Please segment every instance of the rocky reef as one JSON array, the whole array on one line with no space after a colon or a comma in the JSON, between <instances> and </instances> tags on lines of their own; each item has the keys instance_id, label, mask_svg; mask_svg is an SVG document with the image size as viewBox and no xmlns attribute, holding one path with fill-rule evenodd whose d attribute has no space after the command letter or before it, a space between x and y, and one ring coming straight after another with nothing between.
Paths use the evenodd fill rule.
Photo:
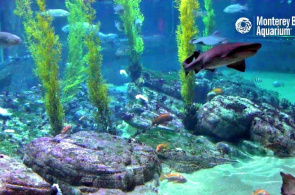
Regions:
<instances>
[{"instance_id":1,"label":"rocky reef","mask_svg":"<svg viewBox=\"0 0 295 195\"><path fill-rule=\"evenodd\" d=\"M26 152L24 158L24 163L31 168L48 181L52 183L59 183L64 194L89 193L97 192L100 188L117 189L124 191L128 191L133 190L137 185L142 185L146 182L156 178L155 176L160 174L160 161L152 148L146 145L128 141L119 137L103 133L99 134L94 132L81 131L68 137L56 136L55 138L45 137L37 139L27 145Z\"/></svg>"},{"instance_id":2,"label":"rocky reef","mask_svg":"<svg viewBox=\"0 0 295 195\"><path fill-rule=\"evenodd\" d=\"M56 194L57 190L53 187L41 177L37 174L33 172L30 168L27 167L20 161L5 155L0 154L0 164L1 168L0 183L0 194L21 195L31 194L42 195L47 195Z\"/></svg>"},{"instance_id":3,"label":"rocky reef","mask_svg":"<svg viewBox=\"0 0 295 195\"><path fill-rule=\"evenodd\" d=\"M20 157L24 156L24 170L30 170L29 167L43 178L45 190L55 193L55 189L50 186L54 183L58 183L64 194L95 194L99 193L128 194L144 193L157 194L157 188L162 165L172 171L189 173L227 163L235 163L237 159L249 158L253 155L268 155L273 154L281 157L294 156L295 136L294 105L285 100L280 100L276 93L260 89L252 82L236 77L228 79L221 74L215 74L209 73L197 75L196 83L197 111L194 117L197 125L188 131L184 128L183 119L184 102L180 98L180 84L177 80L177 72L163 73L154 73L150 71L145 71L137 82L121 86L109 85L109 93L112 97L110 104L112 115L112 120L117 128L118 135L116 136L99 132L91 112L95 109L87 98L87 88L82 84L78 93L69 104L65 105L65 119L67 123L72 125L72 133L51 137L49 121L45 114L40 87L34 87L27 91L18 93L0 92L0 106L5 114L0 116L0 124L3 128L0 132L0 145L2 153L14 155ZM152 124L154 118L165 113L169 114L173 118L166 123ZM223 93L214 95L208 99L207 94L214 88L221 88ZM158 150L159 145L165 145L164 150ZM8 189L4 184L9 183L4 180L2 189ZM18 161L21 165L19 160L12 159L6 162ZM7 170L13 171L13 167L8 166ZM19 171L16 175L23 173Z\"/></svg>"},{"instance_id":4,"label":"rocky reef","mask_svg":"<svg viewBox=\"0 0 295 195\"><path fill-rule=\"evenodd\" d=\"M209 102L205 104L199 109L198 114L198 121L197 126L194 131L199 134L215 136L223 140L232 140L241 137L246 137L252 121L254 117L259 115L260 113L259 107L249 100L245 98L241 98L237 96L217 96Z\"/></svg>"},{"instance_id":5,"label":"rocky reef","mask_svg":"<svg viewBox=\"0 0 295 195\"><path fill-rule=\"evenodd\" d=\"M205 134L213 136L221 140L241 140L246 139L258 142L267 148L273 150L275 155L284 157L289 156L294 156L295 148L295 138L294 134L295 130L295 121L291 116L270 105L270 104L265 103L258 105L247 99L236 96L217 96L200 108L198 112L198 124L195 130L198 134Z\"/></svg>"}]
</instances>

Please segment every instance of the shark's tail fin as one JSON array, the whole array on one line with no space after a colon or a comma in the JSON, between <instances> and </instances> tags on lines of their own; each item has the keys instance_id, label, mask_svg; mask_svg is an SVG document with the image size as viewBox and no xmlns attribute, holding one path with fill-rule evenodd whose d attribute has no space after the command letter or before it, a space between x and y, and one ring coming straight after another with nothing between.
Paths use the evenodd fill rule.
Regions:
<instances>
[{"instance_id":1,"label":"shark's tail fin","mask_svg":"<svg viewBox=\"0 0 295 195\"><path fill-rule=\"evenodd\" d=\"M193 63L194 58L197 58L199 56L200 52L201 51L194 51L194 53L183 61L183 68L185 69L189 67L187 66L189 66L192 61Z\"/></svg>"},{"instance_id":2,"label":"shark's tail fin","mask_svg":"<svg viewBox=\"0 0 295 195\"><path fill-rule=\"evenodd\" d=\"M194 53L190 56L184 60L182 64L185 71L185 72L186 77L189 73L189 67L190 67L192 62L200 55L200 51L194 51Z\"/></svg>"}]
</instances>

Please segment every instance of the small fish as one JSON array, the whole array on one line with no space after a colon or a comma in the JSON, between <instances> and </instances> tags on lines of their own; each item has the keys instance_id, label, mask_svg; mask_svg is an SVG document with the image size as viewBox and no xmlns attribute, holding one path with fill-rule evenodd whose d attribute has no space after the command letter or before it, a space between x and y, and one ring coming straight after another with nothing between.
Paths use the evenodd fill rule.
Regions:
<instances>
[{"instance_id":1,"label":"small fish","mask_svg":"<svg viewBox=\"0 0 295 195\"><path fill-rule=\"evenodd\" d=\"M119 58L123 56L127 56L130 52L130 47L126 46L121 46L123 47L118 47L115 53L115 55L118 59Z\"/></svg>"},{"instance_id":2,"label":"small fish","mask_svg":"<svg viewBox=\"0 0 295 195\"><path fill-rule=\"evenodd\" d=\"M10 117L12 114L6 109L0 107L0 116L5 117Z\"/></svg>"},{"instance_id":3,"label":"small fish","mask_svg":"<svg viewBox=\"0 0 295 195\"><path fill-rule=\"evenodd\" d=\"M85 114L84 116L81 116L78 120L80 121L86 118Z\"/></svg>"},{"instance_id":4,"label":"small fish","mask_svg":"<svg viewBox=\"0 0 295 195\"><path fill-rule=\"evenodd\" d=\"M169 146L168 144L159 144L158 146L157 144L156 151L157 152L162 152L170 147Z\"/></svg>"},{"instance_id":5,"label":"small fish","mask_svg":"<svg viewBox=\"0 0 295 195\"><path fill-rule=\"evenodd\" d=\"M123 23L119 21L115 21L115 25L116 29L120 32L124 31L125 28L124 27Z\"/></svg>"},{"instance_id":6,"label":"small fish","mask_svg":"<svg viewBox=\"0 0 295 195\"><path fill-rule=\"evenodd\" d=\"M120 75L122 75L126 77L128 77L129 76L126 71L127 70L120 70Z\"/></svg>"},{"instance_id":7,"label":"small fish","mask_svg":"<svg viewBox=\"0 0 295 195\"><path fill-rule=\"evenodd\" d=\"M223 11L223 12L232 14L233 13L238 13L243 11L247 11L248 9L247 5L243 5L245 6L238 4L234 4L227 6Z\"/></svg>"},{"instance_id":8,"label":"small fish","mask_svg":"<svg viewBox=\"0 0 295 195\"><path fill-rule=\"evenodd\" d=\"M21 38L13 34L6 32L0 32L0 47L5 47L3 48L13 46L23 43L22 42Z\"/></svg>"},{"instance_id":9,"label":"small fish","mask_svg":"<svg viewBox=\"0 0 295 195\"><path fill-rule=\"evenodd\" d=\"M220 88L215 88L209 92L213 92L217 95L221 95L225 92Z\"/></svg>"},{"instance_id":10,"label":"small fish","mask_svg":"<svg viewBox=\"0 0 295 195\"><path fill-rule=\"evenodd\" d=\"M67 11L62 9L50 9L44 12L41 12L41 15L45 15L46 14L51 16L55 18L60 17L66 17L70 15L71 14Z\"/></svg>"},{"instance_id":11,"label":"small fish","mask_svg":"<svg viewBox=\"0 0 295 195\"><path fill-rule=\"evenodd\" d=\"M72 129L72 125L68 124L70 125L67 125L62 129L61 134L63 135L67 133L68 134L70 134Z\"/></svg>"},{"instance_id":12,"label":"small fish","mask_svg":"<svg viewBox=\"0 0 295 195\"><path fill-rule=\"evenodd\" d=\"M193 12L194 15L196 15L196 17L203 17L207 16L207 11L202 9L198 9L198 10Z\"/></svg>"},{"instance_id":13,"label":"small fish","mask_svg":"<svg viewBox=\"0 0 295 195\"><path fill-rule=\"evenodd\" d=\"M6 129L2 132L11 133L15 133L15 130L11 129Z\"/></svg>"},{"instance_id":14,"label":"small fish","mask_svg":"<svg viewBox=\"0 0 295 195\"><path fill-rule=\"evenodd\" d=\"M178 173L169 173L165 175L163 174L161 174L160 181L165 180L163 179L167 179L170 182L171 181L175 183L183 183L187 182L187 179L182 175Z\"/></svg>"},{"instance_id":15,"label":"small fish","mask_svg":"<svg viewBox=\"0 0 295 195\"><path fill-rule=\"evenodd\" d=\"M262 81L262 79L258 77L257 77L253 79L253 82L257 83L261 83Z\"/></svg>"},{"instance_id":16,"label":"small fish","mask_svg":"<svg viewBox=\"0 0 295 195\"><path fill-rule=\"evenodd\" d=\"M140 30L142 26L143 22L141 19L136 19L134 22L134 24L137 30Z\"/></svg>"},{"instance_id":17,"label":"small fish","mask_svg":"<svg viewBox=\"0 0 295 195\"><path fill-rule=\"evenodd\" d=\"M116 34L110 33L106 34L99 32L98 31L98 35L99 37L101 42L106 43L112 43L117 42L118 38L118 35Z\"/></svg>"},{"instance_id":18,"label":"small fish","mask_svg":"<svg viewBox=\"0 0 295 195\"><path fill-rule=\"evenodd\" d=\"M278 81L274 81L273 84L274 87L283 87L284 85L284 83Z\"/></svg>"},{"instance_id":19,"label":"small fish","mask_svg":"<svg viewBox=\"0 0 295 195\"><path fill-rule=\"evenodd\" d=\"M281 0L281 3L288 2L286 3L290 4L294 1L292 0Z\"/></svg>"},{"instance_id":20,"label":"small fish","mask_svg":"<svg viewBox=\"0 0 295 195\"><path fill-rule=\"evenodd\" d=\"M217 151L219 151L222 155L229 154L231 152L231 148L230 147L227 143L223 142L218 142L215 144Z\"/></svg>"},{"instance_id":21,"label":"small fish","mask_svg":"<svg viewBox=\"0 0 295 195\"><path fill-rule=\"evenodd\" d=\"M227 42L227 38L222 38L224 37L219 36L219 31L216 31L210 35L206 37L202 37L193 39L189 41L189 43L194 44L209 45L214 46L212 45L222 44Z\"/></svg>"},{"instance_id":22,"label":"small fish","mask_svg":"<svg viewBox=\"0 0 295 195\"><path fill-rule=\"evenodd\" d=\"M116 4L114 7L115 14L123 15L124 13L124 9L123 5L119 4Z\"/></svg>"},{"instance_id":23,"label":"small fish","mask_svg":"<svg viewBox=\"0 0 295 195\"><path fill-rule=\"evenodd\" d=\"M196 51L190 56L184 60L183 65L186 75L191 71L195 71L195 74L202 70L209 70L214 72L216 68L224 66L235 69L244 73L246 68L245 63L245 59L254 55L255 55L262 45L259 43L226 43L219 45L215 46L207 51L203 53Z\"/></svg>"},{"instance_id":24,"label":"small fish","mask_svg":"<svg viewBox=\"0 0 295 195\"><path fill-rule=\"evenodd\" d=\"M257 189L259 190L255 190L252 194L253 195L270 195L268 192L262 189Z\"/></svg>"},{"instance_id":25,"label":"small fish","mask_svg":"<svg viewBox=\"0 0 295 195\"><path fill-rule=\"evenodd\" d=\"M294 176L293 176L290 174L286 174L282 172L280 172L281 178L282 176L283 183L281 189L281 194L284 195L294 195L295 193L295 180Z\"/></svg>"},{"instance_id":26,"label":"small fish","mask_svg":"<svg viewBox=\"0 0 295 195\"><path fill-rule=\"evenodd\" d=\"M166 114L161 114L157 117L153 119L152 124L152 126L157 126L161 124L166 124L168 122L173 120L173 117L168 113L164 113Z\"/></svg>"},{"instance_id":27,"label":"small fish","mask_svg":"<svg viewBox=\"0 0 295 195\"><path fill-rule=\"evenodd\" d=\"M148 98L141 94L137 94L135 97L136 99L140 99L147 103L148 103Z\"/></svg>"},{"instance_id":28,"label":"small fish","mask_svg":"<svg viewBox=\"0 0 295 195\"><path fill-rule=\"evenodd\" d=\"M90 24L87 22L82 22L84 23L78 22L80 23L75 23L75 25L71 26L70 25L66 25L62 27L62 31L65 33L69 33L71 28L75 28L74 29L76 28L78 29L82 28L85 33L89 33L95 31L97 31L97 26L92 24Z\"/></svg>"}]
</instances>

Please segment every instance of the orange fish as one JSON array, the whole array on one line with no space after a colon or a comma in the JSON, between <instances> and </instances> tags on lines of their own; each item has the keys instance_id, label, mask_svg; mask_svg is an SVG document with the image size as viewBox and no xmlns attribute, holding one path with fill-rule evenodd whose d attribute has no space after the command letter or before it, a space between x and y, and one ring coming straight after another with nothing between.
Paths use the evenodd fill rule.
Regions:
<instances>
[{"instance_id":1,"label":"orange fish","mask_svg":"<svg viewBox=\"0 0 295 195\"><path fill-rule=\"evenodd\" d=\"M209 92L213 92L217 95L222 95L224 93L222 89L220 88L215 88Z\"/></svg>"},{"instance_id":2,"label":"orange fish","mask_svg":"<svg viewBox=\"0 0 295 195\"><path fill-rule=\"evenodd\" d=\"M254 191L252 195L270 195L268 192L262 189L257 189L259 190Z\"/></svg>"},{"instance_id":3,"label":"orange fish","mask_svg":"<svg viewBox=\"0 0 295 195\"><path fill-rule=\"evenodd\" d=\"M164 114L162 114L155 118L152 122L152 126L156 125L156 126L160 124L165 124L173 119L173 118L170 114L166 113Z\"/></svg>"},{"instance_id":4,"label":"orange fish","mask_svg":"<svg viewBox=\"0 0 295 195\"><path fill-rule=\"evenodd\" d=\"M161 152L169 148L168 144L159 144L156 148L156 152Z\"/></svg>"},{"instance_id":5,"label":"orange fish","mask_svg":"<svg viewBox=\"0 0 295 195\"><path fill-rule=\"evenodd\" d=\"M187 182L187 179L182 175L178 173L169 173L165 175L161 174L160 181L165 180L163 179L167 179L170 182L171 181L175 183L183 183Z\"/></svg>"},{"instance_id":6,"label":"orange fish","mask_svg":"<svg viewBox=\"0 0 295 195\"><path fill-rule=\"evenodd\" d=\"M70 134L72 127L70 124L68 125L67 125L62 129L61 134L64 135L66 133Z\"/></svg>"}]
</instances>

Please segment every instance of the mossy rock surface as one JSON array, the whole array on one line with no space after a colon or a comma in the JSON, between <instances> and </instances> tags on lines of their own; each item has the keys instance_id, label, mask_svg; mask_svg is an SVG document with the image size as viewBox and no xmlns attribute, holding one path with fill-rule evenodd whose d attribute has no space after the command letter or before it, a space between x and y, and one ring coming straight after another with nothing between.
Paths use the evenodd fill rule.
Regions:
<instances>
[{"instance_id":1,"label":"mossy rock surface","mask_svg":"<svg viewBox=\"0 0 295 195\"><path fill-rule=\"evenodd\" d=\"M96 192L101 188L116 189L120 189L124 191L128 191L132 190L138 185L143 185L144 183L153 179L155 175L160 173L160 165L159 160L153 149L146 145L128 141L119 137L104 133L99 134L94 132L82 131L65 138L59 135L54 138L46 137L37 139L28 145L26 151L24 160L25 164L32 168L36 172L50 182L58 181L64 184L60 187L65 194L71 194L74 189L82 193L91 191Z\"/></svg>"}]
</instances>

